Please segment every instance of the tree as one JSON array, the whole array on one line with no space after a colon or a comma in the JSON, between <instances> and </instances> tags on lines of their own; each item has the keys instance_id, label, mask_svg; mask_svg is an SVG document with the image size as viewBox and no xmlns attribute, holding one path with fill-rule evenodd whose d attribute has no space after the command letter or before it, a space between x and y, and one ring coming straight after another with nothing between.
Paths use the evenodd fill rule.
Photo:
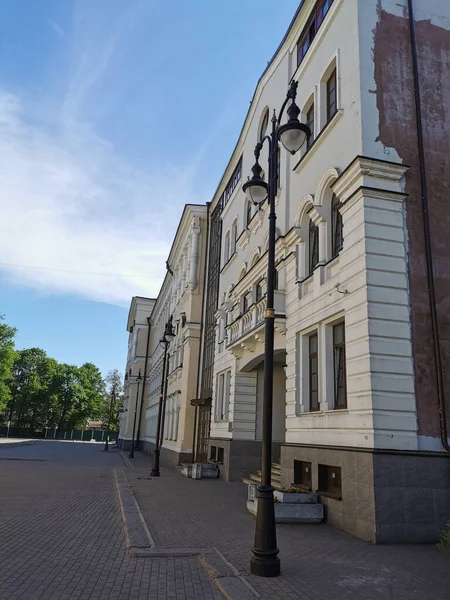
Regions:
<instances>
[{"instance_id":1,"label":"tree","mask_svg":"<svg viewBox=\"0 0 450 600\"><path fill-rule=\"evenodd\" d=\"M10 391L8 381L10 379L14 360L14 344L15 336L17 332L16 328L10 326L2 322L4 319L4 315L0 315L0 412L2 412L10 398Z\"/></svg>"},{"instance_id":2,"label":"tree","mask_svg":"<svg viewBox=\"0 0 450 600\"><path fill-rule=\"evenodd\" d=\"M77 374L78 382L81 387L82 392L75 397L75 402L72 408L69 419L69 429L74 428L78 425L84 425L88 419L98 419L101 417L102 407L105 391L105 384L100 371L93 363L87 362L80 367Z\"/></svg>"},{"instance_id":3,"label":"tree","mask_svg":"<svg viewBox=\"0 0 450 600\"><path fill-rule=\"evenodd\" d=\"M123 402L123 382L122 377L117 369L115 369L108 372L104 380L105 386L105 393L103 399L101 415L100 417L104 424L110 423L110 431L118 431L120 423L119 424L118 413L119 407Z\"/></svg>"},{"instance_id":4,"label":"tree","mask_svg":"<svg viewBox=\"0 0 450 600\"><path fill-rule=\"evenodd\" d=\"M15 353L9 386L10 390L10 399L8 404L9 414L9 420L14 422L17 427L29 426L31 421L36 413L39 398L43 391L42 388L44 384L42 380L42 362L48 359L44 350L37 348L28 349L15 352Z\"/></svg>"}]
</instances>

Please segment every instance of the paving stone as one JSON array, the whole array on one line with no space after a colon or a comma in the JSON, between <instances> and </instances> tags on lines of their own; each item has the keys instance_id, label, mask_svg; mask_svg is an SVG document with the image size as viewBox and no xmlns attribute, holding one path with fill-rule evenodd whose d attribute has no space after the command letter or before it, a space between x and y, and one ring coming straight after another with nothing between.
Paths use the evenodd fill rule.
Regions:
<instances>
[{"instance_id":1,"label":"paving stone","mask_svg":"<svg viewBox=\"0 0 450 600\"><path fill-rule=\"evenodd\" d=\"M37 444L0 447L0 600L139 600L152 597L161 600L172 598L171 586L180 576L183 584L201 581L200 590L194 592L192 598L202 600L207 597L217 600L222 596L196 556L140 558L133 558L127 553L113 470L125 467L118 452L104 453L102 445L46 441ZM184 587L182 592L176 588L174 597L178 600L184 599Z\"/></svg>"},{"instance_id":2,"label":"paving stone","mask_svg":"<svg viewBox=\"0 0 450 600\"><path fill-rule=\"evenodd\" d=\"M263 600L278 600L289 598L300 600L408 600L415 598L423 600L447 600L450 596L450 563L444 560L433 545L372 545L337 530L325 524L306 525L280 524L277 529L282 572L280 577L271 579L252 576L249 569L256 520L246 510L247 487L239 482L227 483L217 480L193 480L185 478L176 469L162 469L160 478L145 479L150 469L150 457L137 452L133 467L125 471L157 549L168 548L215 548L233 568L234 579L224 566L214 566L219 582L223 579L237 599L237 575L241 576ZM198 582L194 579L194 590L198 590Z\"/></svg>"}]
</instances>

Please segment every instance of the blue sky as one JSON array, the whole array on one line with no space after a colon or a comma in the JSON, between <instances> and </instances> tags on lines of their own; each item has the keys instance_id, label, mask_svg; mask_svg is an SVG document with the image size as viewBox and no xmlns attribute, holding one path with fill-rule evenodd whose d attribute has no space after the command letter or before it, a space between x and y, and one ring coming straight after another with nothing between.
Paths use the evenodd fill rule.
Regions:
<instances>
[{"instance_id":1,"label":"blue sky","mask_svg":"<svg viewBox=\"0 0 450 600\"><path fill-rule=\"evenodd\" d=\"M40 346L56 359L75 364L93 360L101 369L123 368L126 354L126 316L132 295L156 296L164 275L165 261L185 202L205 203L212 195L236 141L258 78L281 40L300 0L228 0L224 2L171 0L2 0L0 9L0 312L19 329L17 347Z\"/></svg>"}]
</instances>

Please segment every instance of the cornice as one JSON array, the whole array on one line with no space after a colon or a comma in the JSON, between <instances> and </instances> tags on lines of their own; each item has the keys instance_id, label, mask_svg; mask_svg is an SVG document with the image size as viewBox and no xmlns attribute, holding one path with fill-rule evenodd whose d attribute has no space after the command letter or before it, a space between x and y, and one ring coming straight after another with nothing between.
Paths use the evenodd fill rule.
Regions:
<instances>
[{"instance_id":1,"label":"cornice","mask_svg":"<svg viewBox=\"0 0 450 600\"><path fill-rule=\"evenodd\" d=\"M402 180L404 175L409 167L403 164L379 160L361 156L357 156L341 174L331 186L333 191L344 204L348 199L358 188L365 187L400 193L404 191L404 186Z\"/></svg>"}]
</instances>

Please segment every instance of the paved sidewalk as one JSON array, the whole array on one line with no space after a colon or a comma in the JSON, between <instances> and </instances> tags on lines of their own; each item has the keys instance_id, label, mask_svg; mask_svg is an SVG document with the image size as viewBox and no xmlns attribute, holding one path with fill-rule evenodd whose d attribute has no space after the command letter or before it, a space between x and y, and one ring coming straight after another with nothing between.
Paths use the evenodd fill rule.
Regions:
<instances>
[{"instance_id":1,"label":"paved sidewalk","mask_svg":"<svg viewBox=\"0 0 450 600\"><path fill-rule=\"evenodd\" d=\"M273 579L263 579L250 575L249 568L255 521L246 509L246 486L241 483L225 483L218 480L204 480L196 481L185 478L175 469L162 469L160 478L150 478L150 457L136 453L134 461L128 461L125 471L157 548L209 547L218 549L263 599L322 600L448 600L450 596L450 563L445 561L434 546L390 546L370 545L326 525L278 525L278 540L283 575Z\"/></svg>"},{"instance_id":2,"label":"paved sidewalk","mask_svg":"<svg viewBox=\"0 0 450 600\"><path fill-rule=\"evenodd\" d=\"M118 452L103 452L103 445L47 441L30 445L20 445L15 448L0 446L0 600L220 600L222 596L197 557L137 558L127 554L114 477L114 469L124 469L124 462Z\"/></svg>"}]
</instances>

